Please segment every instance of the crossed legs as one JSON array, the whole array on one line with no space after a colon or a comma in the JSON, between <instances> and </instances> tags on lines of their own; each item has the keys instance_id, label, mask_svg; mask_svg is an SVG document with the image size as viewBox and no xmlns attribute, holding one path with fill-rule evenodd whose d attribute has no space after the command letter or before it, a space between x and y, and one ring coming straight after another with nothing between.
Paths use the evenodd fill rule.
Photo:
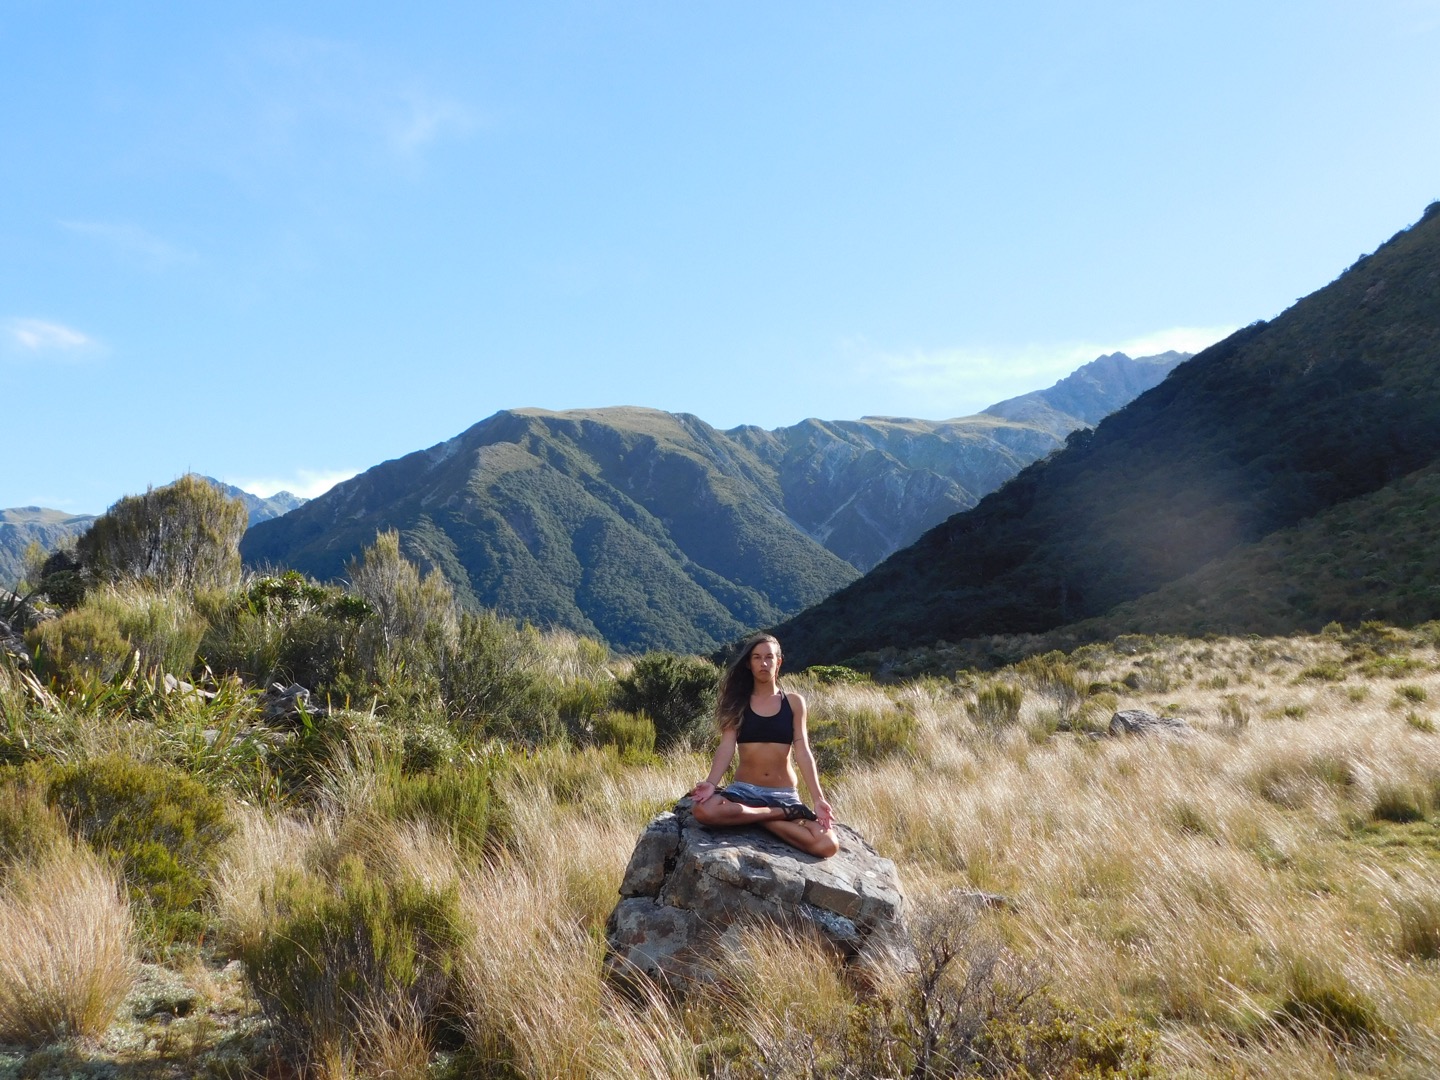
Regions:
<instances>
[{"instance_id":1,"label":"crossed legs","mask_svg":"<svg viewBox=\"0 0 1440 1080\"><path fill-rule=\"evenodd\" d=\"M715 827L762 826L791 845L809 854L822 858L831 857L839 851L839 844L833 829L823 831L816 821L786 820L784 808L746 806L715 794L701 802L693 803L692 812L696 820L702 824Z\"/></svg>"}]
</instances>

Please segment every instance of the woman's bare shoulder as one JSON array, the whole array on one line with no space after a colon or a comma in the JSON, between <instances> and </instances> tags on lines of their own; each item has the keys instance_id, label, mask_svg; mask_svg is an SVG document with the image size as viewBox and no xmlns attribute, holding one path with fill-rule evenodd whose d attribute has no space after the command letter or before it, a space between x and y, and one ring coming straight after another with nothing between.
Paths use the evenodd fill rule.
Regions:
<instances>
[{"instance_id":1,"label":"woman's bare shoulder","mask_svg":"<svg viewBox=\"0 0 1440 1080\"><path fill-rule=\"evenodd\" d=\"M792 709L804 709L806 706L806 701L803 695L798 692L792 691L785 691L786 699L790 702Z\"/></svg>"}]
</instances>

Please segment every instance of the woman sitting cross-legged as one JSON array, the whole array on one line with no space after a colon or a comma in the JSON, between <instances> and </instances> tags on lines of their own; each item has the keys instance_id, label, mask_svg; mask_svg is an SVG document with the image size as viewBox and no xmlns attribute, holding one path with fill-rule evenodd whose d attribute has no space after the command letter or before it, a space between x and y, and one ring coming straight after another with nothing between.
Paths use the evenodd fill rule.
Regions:
<instances>
[{"instance_id":1,"label":"woman sitting cross-legged","mask_svg":"<svg viewBox=\"0 0 1440 1080\"><path fill-rule=\"evenodd\" d=\"M720 739L708 777L691 789L693 818L707 826L760 825L798 849L824 859L839 852L830 804L824 798L808 738L806 704L802 695L781 691L777 680L782 658L780 645L774 637L763 633L748 640L722 679L716 710ZM816 804L813 812L800 800L797 791L796 764ZM733 782L724 788L717 787L738 751L739 758Z\"/></svg>"}]
</instances>

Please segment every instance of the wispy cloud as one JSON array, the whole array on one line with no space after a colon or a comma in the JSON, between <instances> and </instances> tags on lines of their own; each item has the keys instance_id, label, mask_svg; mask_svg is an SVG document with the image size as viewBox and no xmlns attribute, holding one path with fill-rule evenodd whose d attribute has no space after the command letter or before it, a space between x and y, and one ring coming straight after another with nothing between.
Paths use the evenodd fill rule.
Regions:
<instances>
[{"instance_id":1,"label":"wispy cloud","mask_svg":"<svg viewBox=\"0 0 1440 1080\"><path fill-rule=\"evenodd\" d=\"M101 351L101 345L97 340L81 331L57 322L33 318L13 318L2 322L4 351L12 355L36 358L63 359L76 359L95 355Z\"/></svg>"},{"instance_id":2,"label":"wispy cloud","mask_svg":"<svg viewBox=\"0 0 1440 1080\"><path fill-rule=\"evenodd\" d=\"M280 36L264 39L238 60L241 79L248 90L258 144L272 150L283 147L298 149L312 146L315 140L340 135L377 144L393 157L411 163L441 139L466 136L480 124L476 112L457 99L427 85L415 75L393 72L382 62L353 44L318 38Z\"/></svg>"},{"instance_id":3,"label":"wispy cloud","mask_svg":"<svg viewBox=\"0 0 1440 1080\"><path fill-rule=\"evenodd\" d=\"M1097 357L1119 351L1135 358L1170 351L1197 352L1230 334L1235 327L1175 327L1116 342L1071 342L985 348L962 347L942 349L884 350L862 341L845 342L845 350L855 357L853 372L860 381L886 384L892 391L897 389L951 415L960 415L1022 393L1045 388Z\"/></svg>"},{"instance_id":4,"label":"wispy cloud","mask_svg":"<svg viewBox=\"0 0 1440 1080\"><path fill-rule=\"evenodd\" d=\"M475 120L471 112L454 100L419 89L411 89L401 94L392 108L392 116L388 126L391 145L399 154L413 156L442 137L466 135L475 127Z\"/></svg>"},{"instance_id":5,"label":"wispy cloud","mask_svg":"<svg viewBox=\"0 0 1440 1080\"><path fill-rule=\"evenodd\" d=\"M137 225L128 223L63 220L58 224L69 232L92 239L110 248L127 260L154 269L163 269L173 266L198 262L196 253L172 243Z\"/></svg>"},{"instance_id":6,"label":"wispy cloud","mask_svg":"<svg viewBox=\"0 0 1440 1080\"><path fill-rule=\"evenodd\" d=\"M359 470L316 470L300 468L287 477L275 477L227 476L223 478L225 482L264 498L269 497L280 491L286 491L305 498L313 498L323 494L335 485L356 475Z\"/></svg>"}]
</instances>

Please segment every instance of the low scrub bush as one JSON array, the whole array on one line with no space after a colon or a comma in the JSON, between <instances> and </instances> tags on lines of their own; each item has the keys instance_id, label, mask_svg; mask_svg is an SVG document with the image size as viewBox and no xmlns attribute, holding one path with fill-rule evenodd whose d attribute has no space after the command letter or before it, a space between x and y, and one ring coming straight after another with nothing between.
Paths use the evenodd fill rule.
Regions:
<instances>
[{"instance_id":1,"label":"low scrub bush","mask_svg":"<svg viewBox=\"0 0 1440 1080\"><path fill-rule=\"evenodd\" d=\"M213 670L237 673L257 683L296 682L318 692L356 671L359 630L373 612L367 602L334 586L318 585L293 570L282 575L257 577L238 590L199 595L196 600L207 617L208 627L199 647L199 655Z\"/></svg>"},{"instance_id":2,"label":"low scrub bush","mask_svg":"<svg viewBox=\"0 0 1440 1080\"><path fill-rule=\"evenodd\" d=\"M12 767L0 769L0 881L4 881L7 869L26 861L43 861L46 857L68 845L69 834L64 821L46 800L44 778L40 769L32 766L27 768Z\"/></svg>"},{"instance_id":3,"label":"low scrub bush","mask_svg":"<svg viewBox=\"0 0 1440 1080\"><path fill-rule=\"evenodd\" d=\"M835 774L860 763L871 763L914 754L917 744L919 725L912 709L900 706L848 705L836 703L828 706L822 715L813 716L809 724L809 733L819 767L825 774Z\"/></svg>"},{"instance_id":4,"label":"low scrub bush","mask_svg":"<svg viewBox=\"0 0 1440 1080\"><path fill-rule=\"evenodd\" d=\"M133 663L132 648L112 612L86 606L67 611L61 617L38 624L26 634L26 642L35 660L36 671L41 678L64 685L85 682L110 682Z\"/></svg>"},{"instance_id":5,"label":"low scrub bush","mask_svg":"<svg viewBox=\"0 0 1440 1080\"><path fill-rule=\"evenodd\" d=\"M822 685L855 685L871 683L870 674L842 665L814 665L805 669L804 673Z\"/></svg>"},{"instance_id":6,"label":"low scrub bush","mask_svg":"<svg viewBox=\"0 0 1440 1080\"><path fill-rule=\"evenodd\" d=\"M601 714L609 710L615 693L615 683L612 677L605 675L599 677L572 679L562 683L556 697L556 707L559 718L565 729L573 737L578 736Z\"/></svg>"},{"instance_id":7,"label":"low scrub bush","mask_svg":"<svg viewBox=\"0 0 1440 1080\"><path fill-rule=\"evenodd\" d=\"M456 888L433 889L413 880L387 880L368 870L357 856L342 859L332 880L293 870L282 872L261 898L268 925L239 944L239 956L246 966L246 978L286 1057L299 1066L334 1060L351 1061L362 1075L405 1032L429 1042L442 1018L465 935Z\"/></svg>"},{"instance_id":8,"label":"low scrub bush","mask_svg":"<svg viewBox=\"0 0 1440 1080\"><path fill-rule=\"evenodd\" d=\"M71 827L99 852L116 860L123 873L133 902L139 907L147 932L158 945L196 937L204 930L205 920L200 908L207 889L207 879L233 829L224 801L188 775L176 770L119 757L106 757L56 768L49 781L48 801L65 815Z\"/></svg>"},{"instance_id":9,"label":"low scrub bush","mask_svg":"<svg viewBox=\"0 0 1440 1080\"><path fill-rule=\"evenodd\" d=\"M594 739L597 744L603 746L613 746L624 760L638 762L649 760L654 754L656 735L654 724L647 715L614 710L599 713L594 720Z\"/></svg>"},{"instance_id":10,"label":"low scrub bush","mask_svg":"<svg viewBox=\"0 0 1440 1080\"><path fill-rule=\"evenodd\" d=\"M631 671L617 681L616 704L622 711L647 714L655 726L658 748L663 751L678 746L689 747L708 737L707 720L714 707L719 675L718 669L706 660L660 652L647 654L635 661Z\"/></svg>"},{"instance_id":11,"label":"low scrub bush","mask_svg":"<svg viewBox=\"0 0 1440 1080\"><path fill-rule=\"evenodd\" d=\"M493 778L491 767L481 763L447 765L425 773L409 774L392 770L381 774L382 784L372 808L382 817L397 821L411 821L423 824L435 835L447 838L459 856L472 864L481 860L491 825Z\"/></svg>"},{"instance_id":12,"label":"low scrub bush","mask_svg":"<svg viewBox=\"0 0 1440 1080\"><path fill-rule=\"evenodd\" d=\"M1397 944L1401 955L1421 960L1440 960L1440 897L1423 889L1397 902L1398 927Z\"/></svg>"},{"instance_id":13,"label":"low scrub bush","mask_svg":"<svg viewBox=\"0 0 1440 1080\"><path fill-rule=\"evenodd\" d=\"M1303 669L1299 674L1298 679L1329 682L1340 682L1346 678L1346 672L1339 661L1328 660L1313 664Z\"/></svg>"},{"instance_id":14,"label":"low scrub bush","mask_svg":"<svg viewBox=\"0 0 1440 1080\"><path fill-rule=\"evenodd\" d=\"M467 614L461 618L456 645L445 652L439 675L440 690L451 721L463 732L536 746L553 741L562 734L554 685L541 668L540 634L531 627L518 627L490 611L475 615Z\"/></svg>"},{"instance_id":15,"label":"low scrub bush","mask_svg":"<svg viewBox=\"0 0 1440 1080\"><path fill-rule=\"evenodd\" d=\"M1039 695L1050 700L1056 709L1059 727L1064 730L1072 727L1088 695L1089 683L1059 651L1029 658L1014 666L1015 674Z\"/></svg>"},{"instance_id":16,"label":"low scrub bush","mask_svg":"<svg viewBox=\"0 0 1440 1080\"><path fill-rule=\"evenodd\" d=\"M11 869L0 892L0 1036L0 1042L35 1046L66 1038L96 1038L106 1030L134 981L131 919L127 903L111 872L89 850L67 843L30 862Z\"/></svg>"},{"instance_id":17,"label":"low scrub bush","mask_svg":"<svg viewBox=\"0 0 1440 1080\"><path fill-rule=\"evenodd\" d=\"M1392 1034L1391 1028L1383 1019L1376 1004L1365 991L1338 971L1304 956L1290 958L1286 970L1286 990L1275 1018L1284 1025L1296 1029L1317 1031L1340 1042L1373 1041L1385 1038Z\"/></svg>"},{"instance_id":18,"label":"low scrub bush","mask_svg":"<svg viewBox=\"0 0 1440 1080\"><path fill-rule=\"evenodd\" d=\"M177 591L160 591L152 588L112 586L91 591L81 609L105 613L112 618L132 650L139 655L138 670L168 672L183 678L188 676L194 666L197 650L207 625L206 619Z\"/></svg>"},{"instance_id":19,"label":"low scrub bush","mask_svg":"<svg viewBox=\"0 0 1440 1080\"><path fill-rule=\"evenodd\" d=\"M966 705L968 716L977 727L988 730L997 730L1018 723L1025 692L1020 687L999 683L995 683L977 690L974 700Z\"/></svg>"},{"instance_id":20,"label":"low scrub bush","mask_svg":"<svg viewBox=\"0 0 1440 1080\"><path fill-rule=\"evenodd\" d=\"M1377 785L1371 815L1374 820L1404 823L1423 821L1428 817L1431 809L1431 792L1422 786L1417 784L1391 781Z\"/></svg>"}]
</instances>

